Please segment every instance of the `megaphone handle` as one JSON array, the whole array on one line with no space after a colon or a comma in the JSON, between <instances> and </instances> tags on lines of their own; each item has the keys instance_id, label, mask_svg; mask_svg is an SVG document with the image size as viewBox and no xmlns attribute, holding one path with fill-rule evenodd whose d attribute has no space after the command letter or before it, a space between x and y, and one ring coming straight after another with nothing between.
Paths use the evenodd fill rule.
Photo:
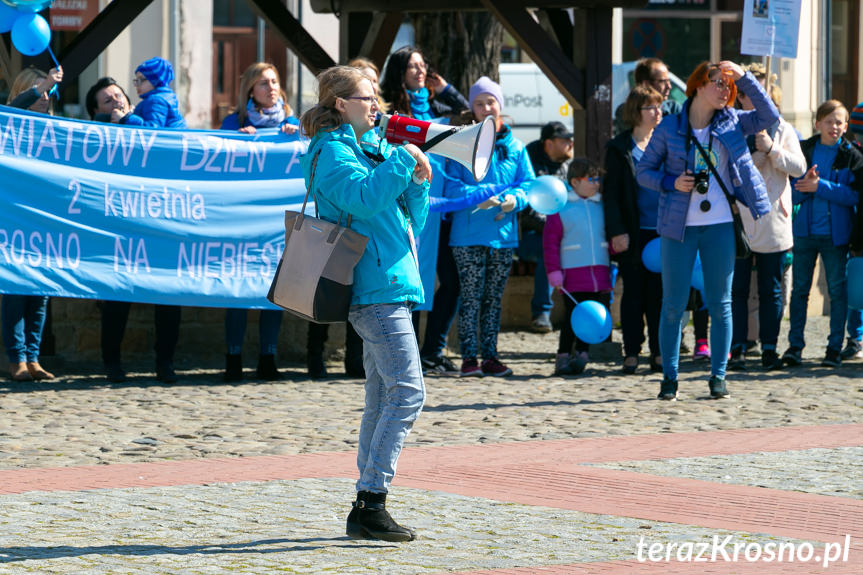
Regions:
<instances>
[{"instance_id":1,"label":"megaphone handle","mask_svg":"<svg viewBox=\"0 0 863 575\"><path fill-rule=\"evenodd\" d=\"M453 127L448 130L442 132L437 135L423 144L419 146L420 150L425 153L426 152L439 143L459 131L458 128Z\"/></svg>"}]
</instances>

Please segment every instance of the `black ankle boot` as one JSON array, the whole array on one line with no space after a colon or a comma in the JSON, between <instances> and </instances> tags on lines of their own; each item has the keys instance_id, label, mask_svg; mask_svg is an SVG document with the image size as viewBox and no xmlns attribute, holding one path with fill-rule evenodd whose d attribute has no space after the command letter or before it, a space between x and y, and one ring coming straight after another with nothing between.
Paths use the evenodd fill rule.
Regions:
<instances>
[{"instance_id":1,"label":"black ankle boot","mask_svg":"<svg viewBox=\"0 0 863 575\"><path fill-rule=\"evenodd\" d=\"M269 381L273 381L281 379L281 374L277 369L275 363L274 355L260 355L259 358L256 372L259 379Z\"/></svg>"},{"instance_id":2,"label":"black ankle boot","mask_svg":"<svg viewBox=\"0 0 863 575\"><path fill-rule=\"evenodd\" d=\"M243 380L242 359L240 354L225 354L226 362L226 368L222 379L226 382L238 382Z\"/></svg>"},{"instance_id":3,"label":"black ankle boot","mask_svg":"<svg viewBox=\"0 0 863 575\"><path fill-rule=\"evenodd\" d=\"M403 542L415 540L417 534L411 529L397 524L391 517L385 508L386 494L362 491L357 493L357 500L352 503L353 508L347 519L346 532L349 537L355 539L376 539L391 542Z\"/></svg>"}]
</instances>

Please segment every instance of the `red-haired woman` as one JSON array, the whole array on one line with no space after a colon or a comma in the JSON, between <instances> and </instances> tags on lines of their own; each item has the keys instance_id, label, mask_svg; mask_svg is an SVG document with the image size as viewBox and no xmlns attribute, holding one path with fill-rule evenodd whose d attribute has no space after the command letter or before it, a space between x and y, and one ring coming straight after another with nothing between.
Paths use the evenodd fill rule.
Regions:
<instances>
[{"instance_id":1,"label":"red-haired woman","mask_svg":"<svg viewBox=\"0 0 863 575\"><path fill-rule=\"evenodd\" d=\"M755 220L769 212L770 203L764 181L753 163L745 138L771 126L779 117L778 111L758 81L734 62L724 61L717 64L702 62L687 80L687 100L681 113L667 118L657 127L641 160L636 167L638 184L660 192L657 227L661 242L663 300L660 321L660 342L664 376L658 399L676 400L681 320L688 298L696 256L700 253L704 279L704 299L711 318L711 373L709 388L711 398L728 397L725 374L731 342L731 290L735 258L735 239L731 206L725 191L747 206ZM739 87L755 105L751 111L736 110L732 107Z\"/></svg>"}]
</instances>

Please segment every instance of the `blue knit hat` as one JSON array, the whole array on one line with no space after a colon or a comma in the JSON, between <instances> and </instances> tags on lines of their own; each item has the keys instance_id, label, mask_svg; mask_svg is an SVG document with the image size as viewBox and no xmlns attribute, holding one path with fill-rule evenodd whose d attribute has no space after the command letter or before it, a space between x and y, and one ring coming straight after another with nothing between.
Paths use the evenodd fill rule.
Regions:
<instances>
[{"instance_id":1,"label":"blue knit hat","mask_svg":"<svg viewBox=\"0 0 863 575\"><path fill-rule=\"evenodd\" d=\"M504 106L504 99L500 85L496 83L486 76L481 76L471 87L469 93L469 100L472 108L475 98L481 94L486 93L492 95L499 103L501 110Z\"/></svg>"},{"instance_id":2,"label":"blue knit hat","mask_svg":"<svg viewBox=\"0 0 863 575\"><path fill-rule=\"evenodd\" d=\"M174 73L171 63L164 59L159 57L154 57L144 62L137 67L135 73L139 72L156 88L169 85L174 80Z\"/></svg>"}]
</instances>

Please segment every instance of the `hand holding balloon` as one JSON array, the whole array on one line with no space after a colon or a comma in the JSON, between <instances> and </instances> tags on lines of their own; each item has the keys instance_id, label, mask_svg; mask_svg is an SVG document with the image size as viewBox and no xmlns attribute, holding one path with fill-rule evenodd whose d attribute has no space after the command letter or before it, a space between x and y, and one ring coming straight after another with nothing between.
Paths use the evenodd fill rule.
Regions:
<instances>
[{"instance_id":1,"label":"hand holding balloon","mask_svg":"<svg viewBox=\"0 0 863 575\"><path fill-rule=\"evenodd\" d=\"M555 288L559 288L563 286L564 277L564 273L562 270L558 270L547 273L548 277L549 285Z\"/></svg>"}]
</instances>

